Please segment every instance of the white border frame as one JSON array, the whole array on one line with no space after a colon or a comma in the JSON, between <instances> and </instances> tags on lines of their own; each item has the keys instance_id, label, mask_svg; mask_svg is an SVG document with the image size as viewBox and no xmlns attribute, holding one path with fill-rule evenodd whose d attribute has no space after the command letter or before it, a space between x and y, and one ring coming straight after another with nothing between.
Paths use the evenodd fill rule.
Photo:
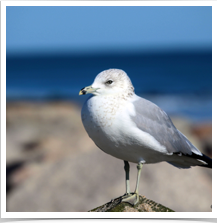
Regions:
<instances>
[{"instance_id":1,"label":"white border frame","mask_svg":"<svg viewBox=\"0 0 217 223\"><path fill-rule=\"evenodd\" d=\"M1 182L2 182L1 189L1 210L2 218L73 218L77 217L84 218L106 218L140 218L149 217L160 218L164 217L168 218L181 218L185 217L198 218L202 218L217 217L216 212L216 194L215 189L213 191L212 212L199 212L195 213L189 212L177 213L179 212L171 213L107 213L71 212L6 212L6 147L6 6L212 6L212 55L213 67L212 72L213 80L212 85L213 93L213 97L215 100L216 90L216 78L217 74L216 63L217 59L216 54L217 46L216 48L217 37L216 33L217 27L217 1L2 1L1 4L1 72L1 137ZM214 115L217 113L216 104L213 104L213 123L216 124L216 119ZM216 139L213 137L213 158L216 154ZM213 187L217 189L215 173L213 174ZM213 136L217 134L214 124L213 126ZM213 165L213 172L215 172L215 165Z\"/></svg>"}]
</instances>

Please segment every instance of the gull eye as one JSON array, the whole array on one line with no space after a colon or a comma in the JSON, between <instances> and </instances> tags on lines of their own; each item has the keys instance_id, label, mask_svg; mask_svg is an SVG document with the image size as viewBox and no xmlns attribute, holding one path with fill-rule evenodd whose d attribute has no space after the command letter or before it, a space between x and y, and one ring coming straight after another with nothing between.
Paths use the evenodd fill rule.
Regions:
<instances>
[{"instance_id":1,"label":"gull eye","mask_svg":"<svg viewBox=\"0 0 217 223\"><path fill-rule=\"evenodd\" d=\"M109 85L113 83L113 81L111 80L109 80L105 82L107 83L105 84Z\"/></svg>"}]
</instances>

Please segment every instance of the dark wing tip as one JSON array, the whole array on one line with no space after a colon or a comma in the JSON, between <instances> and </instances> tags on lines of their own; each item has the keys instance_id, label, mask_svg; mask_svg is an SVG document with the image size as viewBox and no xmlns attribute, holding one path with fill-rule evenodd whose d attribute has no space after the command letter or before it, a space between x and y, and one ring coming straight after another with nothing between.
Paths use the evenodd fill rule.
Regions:
<instances>
[{"instance_id":1,"label":"dark wing tip","mask_svg":"<svg viewBox=\"0 0 217 223\"><path fill-rule=\"evenodd\" d=\"M203 154L202 159L200 157L200 160L204 161L208 164L201 165L199 166L210 168L212 168L212 159L207 156Z\"/></svg>"},{"instance_id":2,"label":"dark wing tip","mask_svg":"<svg viewBox=\"0 0 217 223\"><path fill-rule=\"evenodd\" d=\"M185 154L181 153L182 157L183 156L185 156L195 159L200 160L206 163L199 165L197 166L200 166L210 168L212 168L212 159L204 154L201 155L203 156L199 155L198 155L192 152L192 153L191 155L187 154ZM173 154L178 154L176 155L180 154L180 152L175 153Z\"/></svg>"}]
</instances>

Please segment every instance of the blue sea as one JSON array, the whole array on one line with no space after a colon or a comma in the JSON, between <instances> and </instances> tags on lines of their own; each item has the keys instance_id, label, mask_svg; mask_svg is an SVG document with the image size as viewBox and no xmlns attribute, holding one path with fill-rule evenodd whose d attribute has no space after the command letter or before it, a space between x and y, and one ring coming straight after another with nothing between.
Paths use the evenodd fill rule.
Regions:
<instances>
[{"instance_id":1,"label":"blue sea","mask_svg":"<svg viewBox=\"0 0 217 223\"><path fill-rule=\"evenodd\" d=\"M106 69L113 68L123 69L129 76L135 88L135 93L154 102L171 115L186 117L196 122L201 121L212 121L212 50L199 50L195 51L179 50L181 51L161 52L110 52L74 54L64 53L47 54L43 53L39 54L23 55L13 55L7 54L6 69L6 79L7 101L27 100L32 101L48 101L69 100L81 105L88 96L77 96L80 89L91 84L98 73Z\"/></svg>"}]
</instances>

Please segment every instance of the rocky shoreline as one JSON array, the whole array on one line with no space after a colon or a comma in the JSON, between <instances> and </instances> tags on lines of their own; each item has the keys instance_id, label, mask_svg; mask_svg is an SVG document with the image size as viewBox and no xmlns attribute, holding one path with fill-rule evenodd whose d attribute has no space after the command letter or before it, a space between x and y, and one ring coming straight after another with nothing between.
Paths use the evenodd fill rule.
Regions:
<instances>
[{"instance_id":1,"label":"rocky shoreline","mask_svg":"<svg viewBox=\"0 0 217 223\"><path fill-rule=\"evenodd\" d=\"M81 108L72 102L67 101L51 102L30 102L21 101L17 102L7 102L6 121L6 140L7 146L6 151L7 173L7 211L14 212L35 212L39 211L44 212L59 212L88 211L107 202L113 198L117 197L123 194L125 190L123 162L104 153L98 149L86 133L81 122L80 113ZM141 178L140 189L140 193L144 195L148 198L160 203L176 211L184 211L186 212L199 211L209 212L213 210L210 207L212 203L212 174L211 170L205 168L197 167L186 170L179 170L166 163L152 164L144 166ZM177 128L185 134L193 144L197 146L202 152L211 157L212 155L212 123L202 123L194 125L188 120L181 118L172 118ZM134 188L136 177L136 173L135 164L131 164L131 188Z\"/></svg>"}]
</instances>

